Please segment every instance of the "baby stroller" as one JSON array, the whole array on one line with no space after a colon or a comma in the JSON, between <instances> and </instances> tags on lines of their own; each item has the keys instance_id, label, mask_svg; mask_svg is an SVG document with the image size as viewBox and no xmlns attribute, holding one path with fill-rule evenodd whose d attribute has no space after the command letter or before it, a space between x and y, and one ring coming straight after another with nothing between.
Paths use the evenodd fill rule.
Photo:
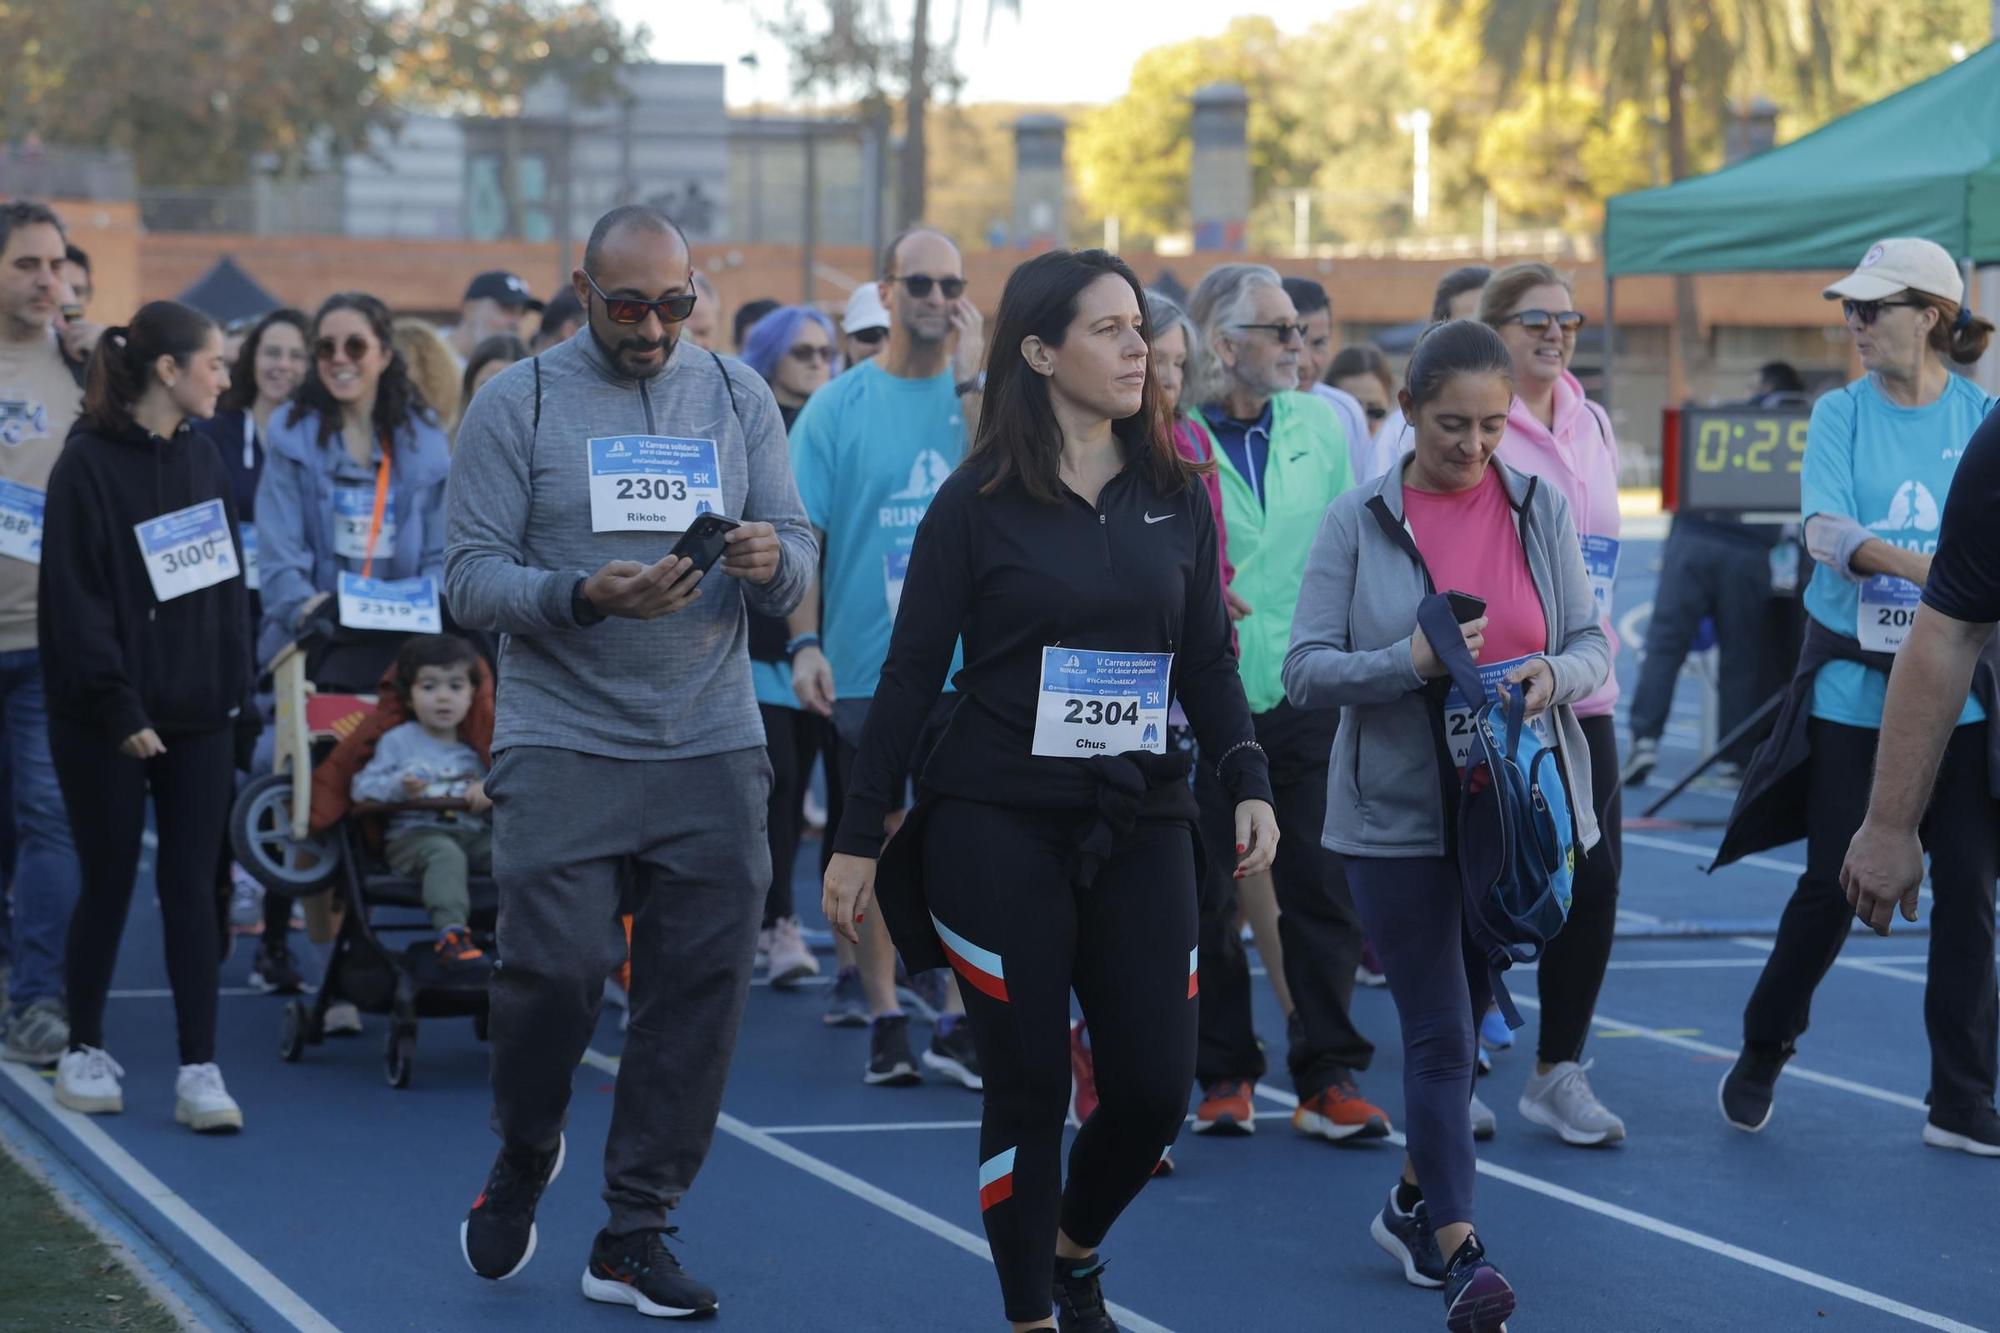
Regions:
<instances>
[{"instance_id":1,"label":"baby stroller","mask_svg":"<svg viewBox=\"0 0 2000 1333\"><path fill-rule=\"evenodd\" d=\"M446 966L437 959L418 881L393 874L383 861L381 831L386 816L402 809L465 810L463 799L421 799L402 804L350 803L346 789L384 731L407 718L393 688L394 656L405 635L345 629L317 618L270 663L276 701L274 770L247 783L235 802L229 829L236 860L268 891L303 900L311 938L332 948L315 996L287 1001L282 1012L279 1051L285 1062L300 1061L307 1047L324 1041L327 1009L339 999L391 1020L384 1046L384 1077L393 1088L406 1088L411 1079L419 1018L470 1017L480 1041L487 1037L488 1001L484 969ZM469 881L474 941L491 956L497 897L491 877L474 875ZM487 667L466 726L483 726L490 739L493 672Z\"/></svg>"}]
</instances>

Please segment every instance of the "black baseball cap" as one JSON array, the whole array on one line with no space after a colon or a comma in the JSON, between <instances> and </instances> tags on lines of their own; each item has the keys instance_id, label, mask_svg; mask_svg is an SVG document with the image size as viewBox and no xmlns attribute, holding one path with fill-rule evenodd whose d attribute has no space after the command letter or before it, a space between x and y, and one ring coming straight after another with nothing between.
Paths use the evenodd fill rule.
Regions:
<instances>
[{"instance_id":1,"label":"black baseball cap","mask_svg":"<svg viewBox=\"0 0 2000 1333\"><path fill-rule=\"evenodd\" d=\"M524 280L511 273L497 270L480 273L471 281L462 300L490 299L504 306L516 306L540 311L544 304L532 297Z\"/></svg>"}]
</instances>

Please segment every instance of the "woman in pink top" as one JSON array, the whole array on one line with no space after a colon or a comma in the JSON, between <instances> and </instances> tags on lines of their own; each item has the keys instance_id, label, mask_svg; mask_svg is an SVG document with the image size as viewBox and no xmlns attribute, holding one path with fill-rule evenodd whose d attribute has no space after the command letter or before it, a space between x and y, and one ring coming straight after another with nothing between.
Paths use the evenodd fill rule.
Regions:
<instances>
[{"instance_id":1,"label":"woman in pink top","mask_svg":"<svg viewBox=\"0 0 2000 1333\"><path fill-rule=\"evenodd\" d=\"M1516 394L1498 456L1515 469L1538 476L1564 494L1574 518L1601 621L1614 658L1618 645L1609 615L1619 552L1618 453L1609 418L1568 370L1583 321L1567 282L1546 264L1524 262L1492 276L1481 295L1479 318L1499 332L1514 361ZM1536 1067L1518 1103L1523 1115L1577 1146L1617 1143L1627 1134L1622 1120L1603 1106L1590 1087L1581 1055L1612 948L1622 856L1619 768L1613 712L1619 691L1614 669L1601 687L1574 707L1589 750L1594 781L1593 803L1603 837L1576 868L1572 909L1567 924L1544 954L1537 972L1541 1005Z\"/></svg>"}]
</instances>

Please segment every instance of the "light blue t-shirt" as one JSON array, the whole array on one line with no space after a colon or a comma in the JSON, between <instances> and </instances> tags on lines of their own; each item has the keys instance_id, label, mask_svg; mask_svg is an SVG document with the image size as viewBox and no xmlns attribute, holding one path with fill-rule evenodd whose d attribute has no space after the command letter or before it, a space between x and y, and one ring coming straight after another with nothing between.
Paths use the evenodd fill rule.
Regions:
<instances>
[{"instance_id":1,"label":"light blue t-shirt","mask_svg":"<svg viewBox=\"0 0 2000 1333\"><path fill-rule=\"evenodd\" d=\"M789 435L792 464L800 497L811 523L825 534L821 592L821 647L833 668L836 698L873 698L887 653L914 537L935 493L965 455L965 427L951 371L922 380L891 376L873 359L842 374L811 396Z\"/></svg>"},{"instance_id":2,"label":"light blue t-shirt","mask_svg":"<svg viewBox=\"0 0 2000 1333\"><path fill-rule=\"evenodd\" d=\"M753 686L758 704L797 710L800 706L792 685L792 674L789 662L766 662L752 659Z\"/></svg>"},{"instance_id":3,"label":"light blue t-shirt","mask_svg":"<svg viewBox=\"0 0 2000 1333\"><path fill-rule=\"evenodd\" d=\"M1864 525L1875 538L1917 553L1934 554L1945 500L1965 446L1981 421L1990 400L1967 379L1953 374L1939 398L1929 405L1909 409L1887 401L1867 377L1820 397L1812 413L1802 474L1802 513L1846 516ZM1811 716L1846 725L1875 729L1880 726L1888 678L1855 662L1831 662L1818 671ZM1809 613L1819 622L1845 636L1858 637L1859 585L1822 565L1816 568L1804 599ZM1978 703L1968 698L1957 725L1980 721L1986 716Z\"/></svg>"}]
</instances>

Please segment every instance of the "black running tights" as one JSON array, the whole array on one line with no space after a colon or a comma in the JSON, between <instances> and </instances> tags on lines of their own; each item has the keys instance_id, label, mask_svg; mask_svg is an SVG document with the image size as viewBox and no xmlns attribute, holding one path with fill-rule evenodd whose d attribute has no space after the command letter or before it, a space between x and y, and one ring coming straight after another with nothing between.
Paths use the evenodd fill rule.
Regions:
<instances>
[{"instance_id":1,"label":"black running tights","mask_svg":"<svg viewBox=\"0 0 2000 1333\"><path fill-rule=\"evenodd\" d=\"M1068 866L1085 824L1078 816L947 799L938 805L926 831L924 876L930 911L957 972L985 1082L978 1179L983 1218L1010 1321L1025 1322L1048 1317L1058 1225L1074 1242L1093 1250L1144 1184L1183 1123L1195 1056L1197 935L1194 852L1189 827L1175 822L1143 822L1121 841L1087 888L1073 883ZM1089 1025L1100 1104L1076 1135L1064 1180L1061 1149L1070 1090L1068 1038L1072 989Z\"/></svg>"},{"instance_id":2,"label":"black running tights","mask_svg":"<svg viewBox=\"0 0 2000 1333\"><path fill-rule=\"evenodd\" d=\"M219 948L214 856L232 804L235 736L232 729L164 735L165 753L143 762L120 753L115 739L98 729L51 717L50 744L82 872L81 891L67 938L66 975L72 1046L103 1046L103 1015L139 866L149 789L155 810L158 840L155 879L163 926L167 971L174 998L181 1065L213 1061L218 998Z\"/></svg>"}]
</instances>

